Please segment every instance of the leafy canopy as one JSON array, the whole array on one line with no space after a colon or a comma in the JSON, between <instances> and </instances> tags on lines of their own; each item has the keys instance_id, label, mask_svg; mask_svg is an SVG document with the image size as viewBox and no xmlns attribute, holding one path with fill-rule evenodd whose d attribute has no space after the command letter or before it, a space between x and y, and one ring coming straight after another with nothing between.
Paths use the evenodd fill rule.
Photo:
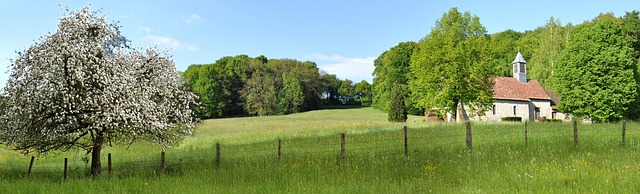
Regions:
<instances>
[{"instance_id":1,"label":"leafy canopy","mask_svg":"<svg viewBox=\"0 0 640 194\"><path fill-rule=\"evenodd\" d=\"M416 107L427 109L436 109L440 114L455 111L458 103L462 103L475 109L487 110L492 101L492 91L493 83L491 79L491 68L488 62L490 53L487 47L489 40L484 27L477 16L471 16L470 12L461 13L453 7L449 12L445 13L432 30L421 42L412 57L410 66L413 79L409 83L409 90Z\"/></svg>"},{"instance_id":2,"label":"leafy canopy","mask_svg":"<svg viewBox=\"0 0 640 194\"><path fill-rule=\"evenodd\" d=\"M570 113L576 116L590 116L594 122L600 122L613 121L622 118L636 100L638 93L635 75L637 68L637 59L633 57L633 39L625 33L619 21L612 16L601 15L596 20L579 25L572 30L566 49L561 54L557 68L557 76L556 87L561 98L559 106L559 111Z\"/></svg>"},{"instance_id":3,"label":"leafy canopy","mask_svg":"<svg viewBox=\"0 0 640 194\"><path fill-rule=\"evenodd\" d=\"M373 98L373 106L378 109L385 111L388 111L390 106L392 89L394 83L400 83L398 84L408 85L410 68L409 67L412 55L414 53L414 49L417 47L417 43L413 42L402 42L381 54L374 62L375 68L373 74L375 76L373 80L373 89L375 94ZM416 108L409 107L410 103L406 104L408 111ZM418 109L411 112L415 114L422 113ZM405 95L409 95L408 91Z\"/></svg>"}]
</instances>

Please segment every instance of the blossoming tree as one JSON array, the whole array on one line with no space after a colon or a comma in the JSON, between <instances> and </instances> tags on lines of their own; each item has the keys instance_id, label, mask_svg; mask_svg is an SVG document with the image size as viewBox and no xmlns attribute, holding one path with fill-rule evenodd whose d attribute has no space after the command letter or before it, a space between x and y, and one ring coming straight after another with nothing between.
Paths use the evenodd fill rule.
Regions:
<instances>
[{"instance_id":1,"label":"blossoming tree","mask_svg":"<svg viewBox=\"0 0 640 194\"><path fill-rule=\"evenodd\" d=\"M52 151L63 151L75 148L81 148L92 154L91 173L97 176L101 171L100 155L104 144L131 143L141 139L159 143L162 147L174 145L180 134L189 134L193 128L192 113L189 106L194 103L195 96L182 88L179 74L168 55L151 49L140 51L127 46L127 41L120 33L118 23L107 23L104 17L86 7L80 11L70 12L61 18L57 32L42 37L40 42L36 43L23 52L19 52L17 58L12 61L10 78L4 89L6 108L1 116L0 139L10 147L25 152L46 153Z\"/></svg>"}]
</instances>

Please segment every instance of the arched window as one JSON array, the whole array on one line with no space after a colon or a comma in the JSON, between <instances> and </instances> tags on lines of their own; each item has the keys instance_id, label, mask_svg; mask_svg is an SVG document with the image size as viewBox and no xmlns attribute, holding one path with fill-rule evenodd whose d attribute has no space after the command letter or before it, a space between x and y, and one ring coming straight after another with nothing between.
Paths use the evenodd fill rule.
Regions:
<instances>
[{"instance_id":1,"label":"arched window","mask_svg":"<svg viewBox=\"0 0 640 194\"><path fill-rule=\"evenodd\" d=\"M496 115L496 106L494 103L492 111L493 115Z\"/></svg>"}]
</instances>

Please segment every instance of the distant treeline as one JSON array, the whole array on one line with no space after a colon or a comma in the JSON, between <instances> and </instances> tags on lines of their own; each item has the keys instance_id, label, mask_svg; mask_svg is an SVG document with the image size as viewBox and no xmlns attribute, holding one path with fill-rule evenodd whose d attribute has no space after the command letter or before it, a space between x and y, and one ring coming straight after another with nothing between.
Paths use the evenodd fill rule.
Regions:
<instances>
[{"instance_id":1,"label":"distant treeline","mask_svg":"<svg viewBox=\"0 0 640 194\"><path fill-rule=\"evenodd\" d=\"M354 84L348 79L343 80L332 74L321 72L314 62L307 61L303 62L291 59L267 59L264 55L253 58L243 55L239 55L234 57L228 56L222 58L211 64L197 64L189 66L182 74L187 86L192 91L199 97L200 106L194 107L200 118L213 118L246 115L255 116L280 115L318 109L324 105L361 105L368 106L371 102L371 85L365 81Z\"/></svg>"}]
</instances>

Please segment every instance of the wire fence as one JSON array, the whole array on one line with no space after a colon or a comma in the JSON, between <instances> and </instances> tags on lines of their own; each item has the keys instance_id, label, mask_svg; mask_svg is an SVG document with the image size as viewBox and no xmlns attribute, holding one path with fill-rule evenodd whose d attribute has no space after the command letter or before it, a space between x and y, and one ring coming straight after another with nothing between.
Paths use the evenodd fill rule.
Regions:
<instances>
[{"instance_id":1,"label":"wire fence","mask_svg":"<svg viewBox=\"0 0 640 194\"><path fill-rule=\"evenodd\" d=\"M479 150L490 150L494 147L514 147L521 150L531 146L570 146L576 149L592 149L620 147L640 148L640 126L627 126L626 121L617 129L599 129L598 125L578 125L574 121L573 126L564 124L548 125L537 124L535 128L527 124L504 127L481 126L475 130L471 124L462 127L466 129L438 129L438 126L427 128L409 128L405 127L401 130L391 131L387 130L375 133L354 135L343 134L335 138L318 137L308 138L278 139L272 142L246 145L233 145L227 146L218 144L212 149L195 150L184 153L160 153L151 155L133 156L120 156L109 153L107 158L102 160L103 172L110 175L126 176L137 175L141 173L157 174L176 172L194 167L220 169L226 166L254 164L259 165L270 162L285 163L292 160L303 160L311 158L324 158L328 161L341 165L352 159L361 158L386 156L399 158L411 156L420 152L447 152L447 150L467 150L473 158L473 152ZM35 160L32 156L30 163L6 162L0 163L0 177L29 177L44 174L58 174L66 179L69 174L78 178L89 175L91 160L86 156L77 155L69 160L54 161L46 158Z\"/></svg>"}]
</instances>

